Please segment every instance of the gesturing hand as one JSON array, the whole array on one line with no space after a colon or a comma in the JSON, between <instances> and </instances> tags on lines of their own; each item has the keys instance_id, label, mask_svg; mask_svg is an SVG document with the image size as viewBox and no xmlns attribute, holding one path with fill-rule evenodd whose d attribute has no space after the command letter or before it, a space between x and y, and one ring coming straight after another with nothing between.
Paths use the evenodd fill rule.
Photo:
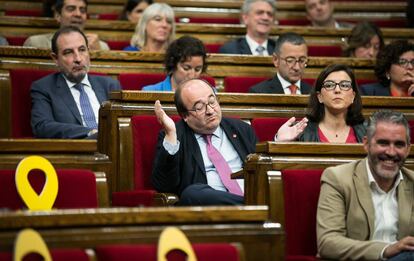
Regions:
<instances>
[{"instance_id":1,"label":"gesturing hand","mask_svg":"<svg viewBox=\"0 0 414 261\"><path fill-rule=\"evenodd\" d=\"M304 117L301 121L297 122L295 117L292 117L285 123L280 127L277 133L277 141L291 141L297 139L298 136L303 132L307 125L308 119Z\"/></svg>"},{"instance_id":2,"label":"gesturing hand","mask_svg":"<svg viewBox=\"0 0 414 261\"><path fill-rule=\"evenodd\" d=\"M158 99L155 103L154 108L155 114L159 123L160 123L165 131L166 135L165 138L168 142L172 144L176 144L177 139L176 136L176 130L174 121L167 115L163 109L159 100Z\"/></svg>"}]
</instances>

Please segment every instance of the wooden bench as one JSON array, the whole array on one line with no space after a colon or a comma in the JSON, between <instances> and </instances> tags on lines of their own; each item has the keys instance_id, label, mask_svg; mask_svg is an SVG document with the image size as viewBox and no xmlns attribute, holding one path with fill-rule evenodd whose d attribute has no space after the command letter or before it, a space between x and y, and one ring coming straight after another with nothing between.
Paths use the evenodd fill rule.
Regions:
<instances>
[{"instance_id":1,"label":"wooden bench","mask_svg":"<svg viewBox=\"0 0 414 261\"><path fill-rule=\"evenodd\" d=\"M99 206L105 207L109 206L108 180L110 183L111 172L111 163L107 155L97 152L97 142L90 140L60 140L38 139L20 139L16 140L10 139L0 139L0 169L16 169L17 165L24 157L32 155L37 155L45 157L52 163L55 168L66 169L88 169L94 171L96 176L97 189L98 193Z\"/></svg>"},{"instance_id":2,"label":"wooden bench","mask_svg":"<svg viewBox=\"0 0 414 261\"><path fill-rule=\"evenodd\" d=\"M101 134L98 141L99 151L109 156L112 162L112 191L125 191L133 189L134 173L131 133L130 118L134 115L153 115L154 101L159 100L168 114L175 115L177 114L173 101L173 95L170 91L165 93L130 91L113 92L110 101L106 102L100 110L99 131ZM308 95L289 96L272 94L239 94L219 93L218 95L224 116L231 117L238 117L249 122L253 118L276 117L281 117L288 118L292 116L303 117L305 113L308 102ZM363 112L366 117L380 108L385 108L397 110L403 112L410 119L414 119L414 105L411 98L370 97L363 97L363 104L364 108Z\"/></svg>"},{"instance_id":3,"label":"wooden bench","mask_svg":"<svg viewBox=\"0 0 414 261\"><path fill-rule=\"evenodd\" d=\"M175 226L181 229L193 243L234 242L242 245L246 255L246 260L257 260L258 255L263 260L283 260L283 250L284 232L278 223L268 222L268 206L242 206L240 207L208 207L154 208L118 208L71 210L58 210L43 212L31 212L27 211L13 212L0 212L0 251L12 251L14 240L18 231L24 228L29 227L36 229L41 235L49 248L94 248L101 245L114 244L152 244L156 243L162 230L168 226Z\"/></svg>"}]
</instances>

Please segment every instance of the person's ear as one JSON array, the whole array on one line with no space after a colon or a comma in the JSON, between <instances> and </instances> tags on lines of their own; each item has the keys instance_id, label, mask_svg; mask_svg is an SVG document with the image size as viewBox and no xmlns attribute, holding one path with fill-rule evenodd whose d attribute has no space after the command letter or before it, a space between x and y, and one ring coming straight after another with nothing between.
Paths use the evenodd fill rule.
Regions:
<instances>
[{"instance_id":1,"label":"person's ear","mask_svg":"<svg viewBox=\"0 0 414 261\"><path fill-rule=\"evenodd\" d=\"M280 62L279 56L275 53L273 53L272 58L273 63L276 69L277 67L278 69Z\"/></svg>"},{"instance_id":2,"label":"person's ear","mask_svg":"<svg viewBox=\"0 0 414 261\"><path fill-rule=\"evenodd\" d=\"M58 62L58 55L52 52L51 53L50 55L51 57L57 66Z\"/></svg>"}]
</instances>

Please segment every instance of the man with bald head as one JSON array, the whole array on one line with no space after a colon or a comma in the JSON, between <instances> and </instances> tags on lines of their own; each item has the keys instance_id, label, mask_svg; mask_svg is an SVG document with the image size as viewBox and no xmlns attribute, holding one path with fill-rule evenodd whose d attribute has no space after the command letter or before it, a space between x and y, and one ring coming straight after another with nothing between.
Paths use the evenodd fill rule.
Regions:
<instances>
[{"instance_id":1,"label":"man with bald head","mask_svg":"<svg viewBox=\"0 0 414 261\"><path fill-rule=\"evenodd\" d=\"M243 180L234 180L230 178L231 173L241 170L243 162L247 155L255 151L256 136L252 128L247 124L237 119L223 118L220 105L215 93L215 89L206 82L200 79L191 79L180 84L176 90L174 99L177 110L182 119L176 123L165 113L159 101L155 102L155 114L163 128L159 136L152 177L153 186L160 192L176 193L180 196L179 205L239 205L244 203L243 193L244 187Z\"/></svg>"}]
</instances>

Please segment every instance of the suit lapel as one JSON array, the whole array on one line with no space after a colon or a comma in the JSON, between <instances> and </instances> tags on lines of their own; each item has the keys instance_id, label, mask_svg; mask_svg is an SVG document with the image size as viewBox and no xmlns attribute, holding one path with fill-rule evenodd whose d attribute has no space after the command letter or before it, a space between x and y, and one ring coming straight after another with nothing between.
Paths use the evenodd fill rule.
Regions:
<instances>
[{"instance_id":1,"label":"suit lapel","mask_svg":"<svg viewBox=\"0 0 414 261\"><path fill-rule=\"evenodd\" d=\"M281 83L278 77L277 76L276 74L272 80L271 88L275 90L271 91L274 93L283 94L285 93Z\"/></svg>"},{"instance_id":2,"label":"suit lapel","mask_svg":"<svg viewBox=\"0 0 414 261\"><path fill-rule=\"evenodd\" d=\"M239 42L239 46L241 54L252 54L251 50L250 49L249 45L248 45L246 40L244 36L243 38L241 38Z\"/></svg>"},{"instance_id":3,"label":"suit lapel","mask_svg":"<svg viewBox=\"0 0 414 261\"><path fill-rule=\"evenodd\" d=\"M225 134L230 141L236 151L243 162L244 161L245 155L242 154L246 154L243 149L240 142L240 138L237 131L224 119L222 119L221 124L220 124L223 129Z\"/></svg>"},{"instance_id":4,"label":"suit lapel","mask_svg":"<svg viewBox=\"0 0 414 261\"><path fill-rule=\"evenodd\" d=\"M410 226L411 216L413 205L410 199L413 199L414 195L413 187L413 183L407 178L406 169L403 168L402 170L404 177L403 181L399 184L397 192L398 201L399 217L399 224L398 239L400 239L404 236L408 235L407 232L410 231Z\"/></svg>"},{"instance_id":5,"label":"suit lapel","mask_svg":"<svg viewBox=\"0 0 414 261\"><path fill-rule=\"evenodd\" d=\"M99 84L94 76L90 76L88 73L88 78L92 88L93 89L98 100L100 104L105 101L107 100L107 96L102 85L101 87L100 84Z\"/></svg>"},{"instance_id":6,"label":"suit lapel","mask_svg":"<svg viewBox=\"0 0 414 261\"><path fill-rule=\"evenodd\" d=\"M370 187L368 183L368 175L366 165L367 158L363 159L357 165L354 171L353 180L358 200L359 201L368 221L370 237L371 238L373 234L375 225L375 212L372 200L372 197Z\"/></svg>"},{"instance_id":7,"label":"suit lapel","mask_svg":"<svg viewBox=\"0 0 414 261\"><path fill-rule=\"evenodd\" d=\"M59 74L58 77L57 82L57 86L56 91L58 96L62 99L63 103L67 106L74 116L80 125L82 125L82 121L81 116L75 101L64 78L62 74Z\"/></svg>"},{"instance_id":8,"label":"suit lapel","mask_svg":"<svg viewBox=\"0 0 414 261\"><path fill-rule=\"evenodd\" d=\"M187 146L188 150L192 155L192 157L195 161L197 165L204 174L204 177L206 173L205 171L205 167L200 148L197 140L194 134L194 133L188 125L182 120L183 125L185 130L185 134L187 138L188 142Z\"/></svg>"}]
</instances>

